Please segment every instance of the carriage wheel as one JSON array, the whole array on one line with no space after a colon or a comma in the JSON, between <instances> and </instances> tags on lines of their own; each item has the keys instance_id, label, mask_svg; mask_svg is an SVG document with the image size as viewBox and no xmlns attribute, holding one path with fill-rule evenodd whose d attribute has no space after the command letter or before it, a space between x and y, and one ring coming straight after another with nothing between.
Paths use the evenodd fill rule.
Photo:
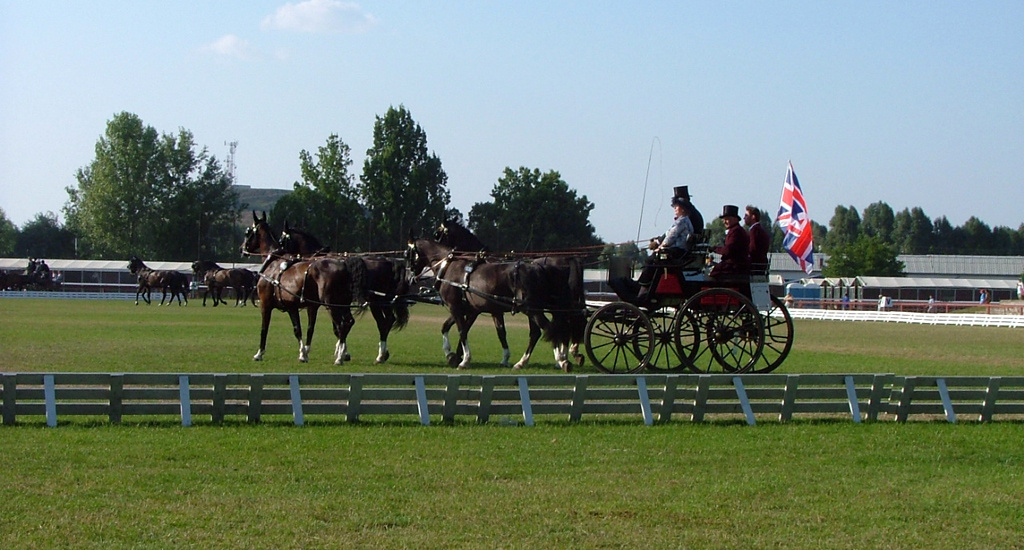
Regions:
<instances>
[{"instance_id":1,"label":"carriage wheel","mask_svg":"<svg viewBox=\"0 0 1024 550\"><path fill-rule=\"evenodd\" d=\"M677 307L669 306L650 312L648 316L653 327L654 349L652 354L646 365L648 370L659 372L679 372L687 369L687 362L682 360L677 342L675 327L675 321L679 311Z\"/></svg>"},{"instance_id":2,"label":"carriage wheel","mask_svg":"<svg viewBox=\"0 0 1024 550\"><path fill-rule=\"evenodd\" d=\"M703 348L707 347L715 361L726 373L743 373L752 368L759 360L764 343L764 327L760 313L750 300L736 291L725 288L712 288L697 293L684 304L684 309L691 311L701 331L702 338L698 352L698 360L695 364L699 372L713 372L713 367L704 354Z\"/></svg>"},{"instance_id":3,"label":"carriage wheel","mask_svg":"<svg viewBox=\"0 0 1024 550\"><path fill-rule=\"evenodd\" d=\"M654 350L654 329L650 321L640 309L628 303L616 302L602 307L593 314L586 327L585 344L587 355L596 367L603 372L615 374L635 373L641 371L646 365Z\"/></svg>"},{"instance_id":4,"label":"carriage wheel","mask_svg":"<svg viewBox=\"0 0 1024 550\"><path fill-rule=\"evenodd\" d=\"M784 304L779 298L771 296L772 307L762 316L765 330L764 345L760 359L751 371L755 373L767 373L773 371L785 360L792 347L794 330L792 318Z\"/></svg>"},{"instance_id":5,"label":"carriage wheel","mask_svg":"<svg viewBox=\"0 0 1024 550\"><path fill-rule=\"evenodd\" d=\"M682 366L692 372L700 374L722 371L711 352L710 348L702 339L702 326L706 326L706 318L696 312L680 307L677 312L674 324L673 335L678 355L681 359Z\"/></svg>"}]
</instances>

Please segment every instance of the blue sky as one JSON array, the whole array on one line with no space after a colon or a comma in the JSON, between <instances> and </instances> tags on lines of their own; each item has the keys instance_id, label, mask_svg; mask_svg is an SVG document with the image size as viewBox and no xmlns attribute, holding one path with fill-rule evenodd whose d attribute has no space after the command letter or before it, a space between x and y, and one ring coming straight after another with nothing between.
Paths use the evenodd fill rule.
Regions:
<instances>
[{"instance_id":1,"label":"blue sky","mask_svg":"<svg viewBox=\"0 0 1024 550\"><path fill-rule=\"evenodd\" d=\"M693 2L527 1L408 2L266 1L179 2L0 0L0 206L18 226L44 211L60 213L76 170L89 164L108 120L126 110L165 134L185 128L223 162L230 141L237 141L237 183L266 188L289 188L299 177L299 151L315 151L333 132L351 146L356 176L370 147L374 118L402 104L422 127L448 175L453 205L466 214L474 203L486 201L505 166L557 170L568 184L596 205L590 217L601 239L621 242L662 232L671 221L671 187L686 184L704 215L717 215L725 203L777 209L788 160L794 163L814 220L827 225L835 207L884 201L896 210L920 205L932 219L945 214L955 226L975 214L991 226L1024 224L1024 1Z\"/></svg>"}]
</instances>

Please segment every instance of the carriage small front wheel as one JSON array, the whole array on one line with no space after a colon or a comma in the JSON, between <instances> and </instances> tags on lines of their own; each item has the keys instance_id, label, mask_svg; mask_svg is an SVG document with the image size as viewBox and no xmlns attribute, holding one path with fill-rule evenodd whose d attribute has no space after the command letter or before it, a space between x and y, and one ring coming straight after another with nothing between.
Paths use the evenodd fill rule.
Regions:
<instances>
[{"instance_id":1,"label":"carriage small front wheel","mask_svg":"<svg viewBox=\"0 0 1024 550\"><path fill-rule=\"evenodd\" d=\"M655 347L654 328L647 316L637 307L624 302L615 302L602 307L593 314L587 324L584 343L588 357L598 369L605 373L618 374L636 373L644 369L650 359Z\"/></svg>"}]
</instances>

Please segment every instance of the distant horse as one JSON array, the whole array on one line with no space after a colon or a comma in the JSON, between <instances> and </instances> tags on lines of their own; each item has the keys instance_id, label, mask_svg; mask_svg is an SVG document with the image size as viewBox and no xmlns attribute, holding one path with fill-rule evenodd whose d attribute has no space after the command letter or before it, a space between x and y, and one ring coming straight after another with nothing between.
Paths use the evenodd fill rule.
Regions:
<instances>
[{"instance_id":1,"label":"distant horse","mask_svg":"<svg viewBox=\"0 0 1024 550\"><path fill-rule=\"evenodd\" d=\"M544 299L551 293L544 285L546 281L539 267L529 262L479 263L473 258L454 254L454 250L431 239L409 239L408 258L414 273L419 273L428 268L435 273L439 295L453 316L458 327L463 357L457 368L468 368L471 361L468 333L475 319L482 313L506 313L523 312L530 320L530 338L527 349L515 368L520 368L526 364L537 342L543 334L557 346L563 328L555 326L542 314L548 305ZM559 367L566 371L572 369L563 352L556 351Z\"/></svg>"},{"instance_id":2,"label":"distant horse","mask_svg":"<svg viewBox=\"0 0 1024 550\"><path fill-rule=\"evenodd\" d=\"M235 291L236 301L235 306L245 306L256 285L256 274L246 269L238 268L224 268L214 262L206 260L196 260L191 266L196 280L204 282L207 288L203 297L203 304L205 308L207 296L212 295L214 308L220 303L228 304L221 296L225 288L230 287ZM253 296L253 306L256 300Z\"/></svg>"},{"instance_id":3,"label":"distant horse","mask_svg":"<svg viewBox=\"0 0 1024 550\"><path fill-rule=\"evenodd\" d=\"M583 341L587 321L582 261L576 255L550 255L533 258L532 263L540 267L546 280L544 286L551 291L545 300L550 305L553 325L561 327L568 327L568 335L559 334L560 338L567 339L569 351L579 366L583 364L583 356L579 351L579 346ZM458 251L477 253L489 253L491 249L465 227L454 220L443 221L434 236L435 240ZM503 346L507 348L504 332L504 321L495 316L495 326ZM450 318L442 329L446 337ZM493 256L488 256L489 261L496 261Z\"/></svg>"},{"instance_id":4,"label":"distant horse","mask_svg":"<svg viewBox=\"0 0 1024 550\"><path fill-rule=\"evenodd\" d=\"M404 264L379 256L349 256L332 253L313 235L300 229L290 227L286 222L280 241L281 247L286 253L298 255L304 258L318 257L345 258L352 262L363 262L366 272L367 304L376 322L379 335L379 349L374 364L386 363L390 356L387 344L388 334L394 330L400 330L407 325L409 318L409 303L405 297L409 290L409 282L405 274Z\"/></svg>"},{"instance_id":5,"label":"distant horse","mask_svg":"<svg viewBox=\"0 0 1024 550\"><path fill-rule=\"evenodd\" d=\"M140 294L147 304L151 304L150 291L154 288L162 289L162 298L159 305L163 306L169 290L172 295L166 304L170 305L177 296L179 306L187 304L188 300L187 294L189 285L187 276L175 270L154 270L145 265L142 260L134 256L129 261L128 268L132 274L136 275L138 279L138 285L135 304L137 305Z\"/></svg>"},{"instance_id":6,"label":"distant horse","mask_svg":"<svg viewBox=\"0 0 1024 550\"><path fill-rule=\"evenodd\" d=\"M274 309L285 311L289 315L295 336L299 343L299 362L307 362L319 307L324 305L330 313L336 338L334 365L340 365L350 358L346 343L347 337L355 321L350 309L352 303L365 301L365 271L363 263L325 258L303 260L283 252L267 223L265 212L261 219L253 211L253 225L247 229L242 248L243 254L259 255L265 258L260 270L257 288L260 298L261 323L260 346L253 359L259 361L263 359L271 316ZM303 343L299 309L306 309L308 324L305 342Z\"/></svg>"}]
</instances>

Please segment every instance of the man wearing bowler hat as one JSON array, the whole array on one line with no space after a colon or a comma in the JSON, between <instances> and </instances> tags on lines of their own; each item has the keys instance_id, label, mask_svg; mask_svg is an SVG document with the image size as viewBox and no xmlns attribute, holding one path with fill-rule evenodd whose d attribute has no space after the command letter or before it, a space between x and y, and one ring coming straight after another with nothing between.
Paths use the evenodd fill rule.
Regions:
<instances>
[{"instance_id":1,"label":"man wearing bowler hat","mask_svg":"<svg viewBox=\"0 0 1024 550\"><path fill-rule=\"evenodd\" d=\"M747 231L741 226L738 205L724 205L722 215L718 217L723 220L726 230L725 244L715 248L714 252L721 255L721 260L712 270L709 275L713 278L729 275L749 275L750 266L749 247L749 237Z\"/></svg>"}]
</instances>

